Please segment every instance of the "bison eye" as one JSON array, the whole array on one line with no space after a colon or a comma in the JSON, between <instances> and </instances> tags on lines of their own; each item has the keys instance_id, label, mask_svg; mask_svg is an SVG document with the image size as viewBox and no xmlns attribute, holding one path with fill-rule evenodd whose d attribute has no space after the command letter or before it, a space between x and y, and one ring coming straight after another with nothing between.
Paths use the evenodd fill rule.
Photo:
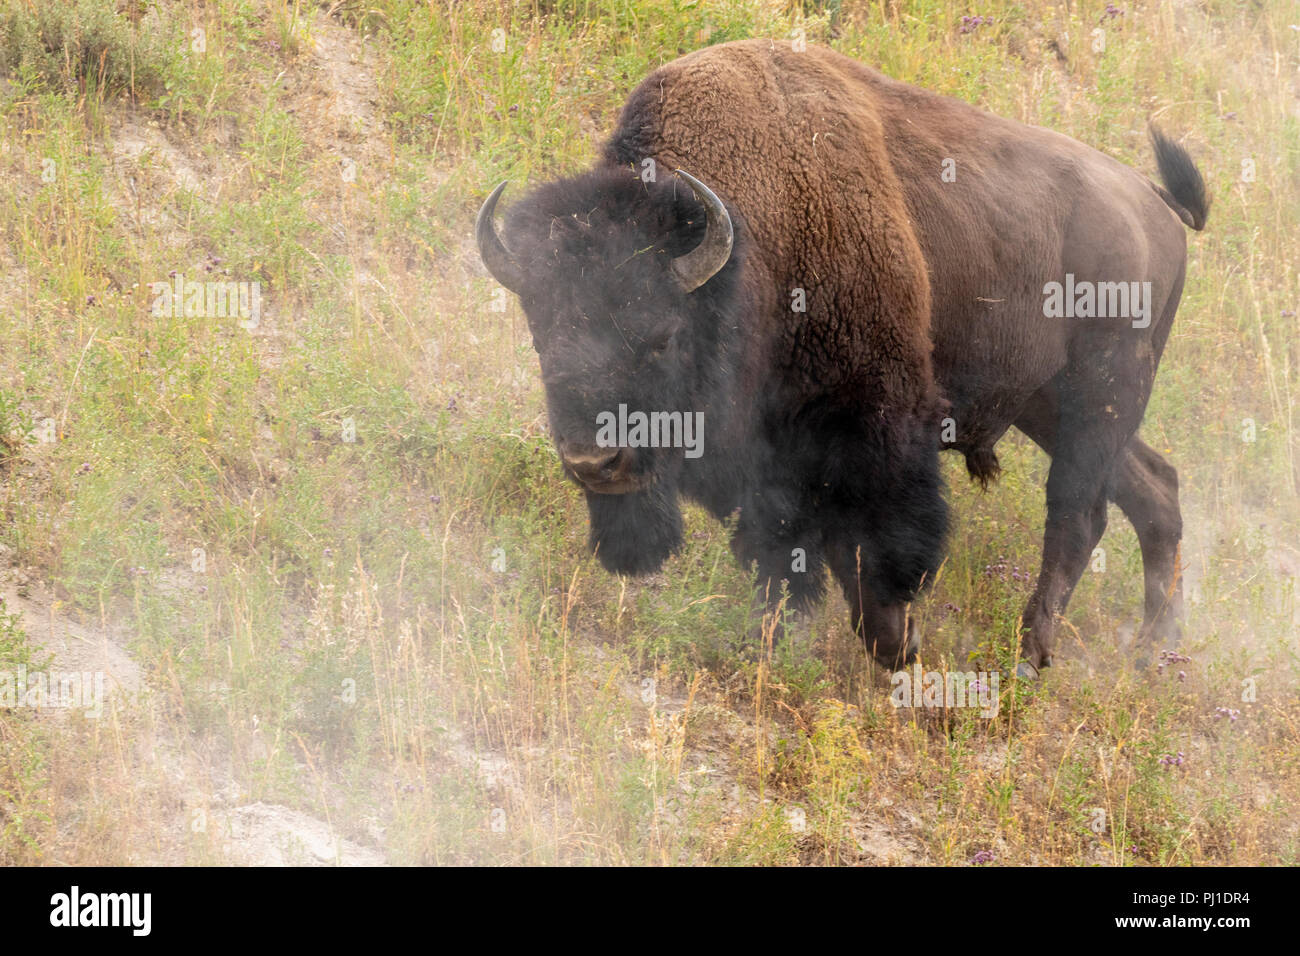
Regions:
<instances>
[{"instance_id":1,"label":"bison eye","mask_svg":"<svg viewBox=\"0 0 1300 956\"><path fill-rule=\"evenodd\" d=\"M663 354L671 347L675 340L676 335L675 331L669 334L652 337L648 340L644 348L644 355L649 358L659 357Z\"/></svg>"}]
</instances>

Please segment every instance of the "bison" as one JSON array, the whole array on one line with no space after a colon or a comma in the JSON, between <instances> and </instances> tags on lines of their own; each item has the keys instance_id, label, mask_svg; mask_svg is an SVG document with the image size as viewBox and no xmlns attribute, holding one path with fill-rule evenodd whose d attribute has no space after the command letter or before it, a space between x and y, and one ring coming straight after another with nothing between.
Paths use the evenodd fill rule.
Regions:
<instances>
[{"instance_id":1,"label":"bison","mask_svg":"<svg viewBox=\"0 0 1300 956\"><path fill-rule=\"evenodd\" d=\"M972 477L985 484L999 473L995 445L1012 424L1051 455L1041 570L1023 615L1020 671L1031 677L1052 661L1054 629L1107 524L1107 501L1116 502L1137 530L1145 571L1144 640L1175 641L1181 612L1179 491L1175 469L1136 436L1184 285L1185 227L1204 228L1208 207L1203 179L1183 148L1150 129L1162 186L1080 142L899 82L829 49L753 40L708 47L656 69L633 91L593 170L541 185L509 209L499 236L493 216L504 182L483 202L476 225L480 256L493 278L520 298L539 357L553 438L566 474L584 491L590 519L590 542L604 568L627 575L652 572L682 544L681 497L735 523L732 547L774 607L783 580L797 608L821 596L828 567L850 603L853 626L877 661L892 667L911 662L919 645L907 607L938 571L949 521L938 451L959 450ZM636 412L673 424L695 415L704 427L700 454L627 439L625 423ZM620 415L619 442L603 425Z\"/></svg>"}]
</instances>

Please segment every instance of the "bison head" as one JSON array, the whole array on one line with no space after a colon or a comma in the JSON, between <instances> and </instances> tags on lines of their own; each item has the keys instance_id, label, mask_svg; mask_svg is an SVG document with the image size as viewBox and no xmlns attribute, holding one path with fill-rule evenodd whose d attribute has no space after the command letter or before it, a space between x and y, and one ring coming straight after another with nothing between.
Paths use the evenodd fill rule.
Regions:
<instances>
[{"instance_id":1,"label":"bison head","mask_svg":"<svg viewBox=\"0 0 1300 956\"><path fill-rule=\"evenodd\" d=\"M738 267L732 219L724 205L705 185L680 170L676 181L645 183L628 168L602 168L581 176L544 185L509 210L503 242L492 222L504 182L488 197L478 215L477 236L481 257L496 280L520 297L539 358L553 437L566 474L584 490L591 520L591 545L607 570L631 574L653 572L681 544L682 526L677 496L686 459L683 447L649 447L638 441L610 442L609 423L639 413L666 422L725 406L715 399L729 381L728 356L718 345L732 312Z\"/></svg>"}]
</instances>

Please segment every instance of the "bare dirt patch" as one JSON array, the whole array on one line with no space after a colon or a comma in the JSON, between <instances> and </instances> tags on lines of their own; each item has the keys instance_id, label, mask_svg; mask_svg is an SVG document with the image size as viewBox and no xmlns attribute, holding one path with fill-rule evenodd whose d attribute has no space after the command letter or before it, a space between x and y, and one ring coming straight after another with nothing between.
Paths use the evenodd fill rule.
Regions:
<instances>
[{"instance_id":1,"label":"bare dirt patch","mask_svg":"<svg viewBox=\"0 0 1300 956\"><path fill-rule=\"evenodd\" d=\"M142 724L153 729L132 742L143 766L154 766L175 810L144 862L174 864L186 862L186 846L196 831L195 820L200 820L209 845L227 864L257 866L386 866L384 854L341 837L331 825L297 809L261 802L241 804L245 794L231 773L229 755L219 751L200 754L200 742L179 739L150 697L146 673L127 649L130 634L119 628L82 623L66 614L59 601L31 571L14 564L9 549L0 550L0 592L4 610L17 617L39 659L49 657L49 671L104 674L105 707L138 708L148 717ZM67 713L62 708L49 711L57 717Z\"/></svg>"},{"instance_id":2,"label":"bare dirt patch","mask_svg":"<svg viewBox=\"0 0 1300 956\"><path fill-rule=\"evenodd\" d=\"M142 670L126 651L119 636L111 635L108 630L85 626L62 613L56 598L26 570L9 564L5 548L0 553L0 595L8 612L17 615L30 643L40 651L53 657L53 670L104 674L104 691L111 697L138 693L144 686Z\"/></svg>"}]
</instances>

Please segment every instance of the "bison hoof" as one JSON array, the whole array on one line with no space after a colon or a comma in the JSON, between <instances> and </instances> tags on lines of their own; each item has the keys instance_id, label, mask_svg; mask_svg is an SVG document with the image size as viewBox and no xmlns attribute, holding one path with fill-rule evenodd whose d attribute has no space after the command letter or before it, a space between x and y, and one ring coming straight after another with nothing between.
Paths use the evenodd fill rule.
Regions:
<instances>
[{"instance_id":1,"label":"bison hoof","mask_svg":"<svg viewBox=\"0 0 1300 956\"><path fill-rule=\"evenodd\" d=\"M1016 673L1017 678L1024 680L1037 680L1039 676L1039 669L1025 660L1017 664Z\"/></svg>"}]
</instances>

